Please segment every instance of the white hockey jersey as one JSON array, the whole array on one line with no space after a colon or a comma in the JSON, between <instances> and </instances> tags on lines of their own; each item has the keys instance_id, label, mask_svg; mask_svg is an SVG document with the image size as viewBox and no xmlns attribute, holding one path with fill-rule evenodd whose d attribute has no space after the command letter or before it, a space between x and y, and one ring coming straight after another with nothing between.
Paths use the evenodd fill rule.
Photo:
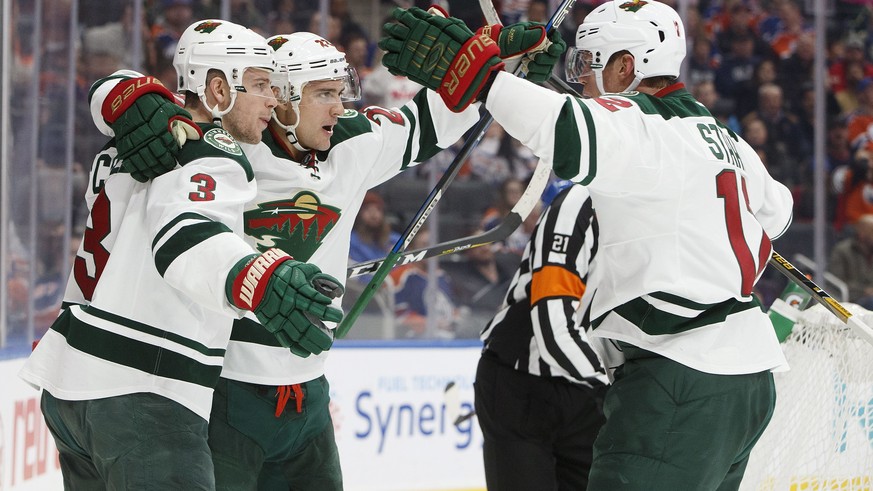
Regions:
<instances>
[{"instance_id":1,"label":"white hockey jersey","mask_svg":"<svg viewBox=\"0 0 873 491\"><path fill-rule=\"evenodd\" d=\"M780 236L791 222L792 198L787 188L774 180L750 146L722 125L678 83L653 96L635 92L583 99L557 94L501 72L489 92L486 107L511 135L532 149L543 161L552 162L556 175L589 186L600 225L599 264L589 282L597 286L592 308L593 336L617 339L660 354L703 372L721 374L753 373L787 365L770 322L751 291L772 253L770 239Z\"/></svg>"},{"instance_id":2,"label":"white hockey jersey","mask_svg":"<svg viewBox=\"0 0 873 491\"><path fill-rule=\"evenodd\" d=\"M245 226L247 240L260 251L277 246L300 260L315 264L345 284L352 227L367 190L422 162L456 142L479 118L477 107L472 107L459 114L450 112L434 92L422 90L410 102L399 108L368 107L359 112L349 110L337 121L329 150L308 155L305 163L292 162L285 134L264 133L263 145L242 145L252 164L258 186L257 197L246 205ZM324 365L328 352L301 358L281 347L272 335L258 325L255 317L250 315L235 324L221 377L264 385L288 385L310 381L324 374ZM334 299L334 306L341 309L341 298Z\"/></svg>"},{"instance_id":3,"label":"white hockey jersey","mask_svg":"<svg viewBox=\"0 0 873 491\"><path fill-rule=\"evenodd\" d=\"M90 209L86 229L65 294L63 312L41 340L19 374L24 380L64 400L86 400L142 392L156 393L179 402L208 421L213 389L217 384L233 320L241 314L226 301L225 284L231 266L254 250L243 240L242 206L256 195L251 166L237 143L225 130L206 123L202 140L187 143L179 159L185 165L147 183L140 183L121 171L113 140L94 158L86 200Z\"/></svg>"}]
</instances>

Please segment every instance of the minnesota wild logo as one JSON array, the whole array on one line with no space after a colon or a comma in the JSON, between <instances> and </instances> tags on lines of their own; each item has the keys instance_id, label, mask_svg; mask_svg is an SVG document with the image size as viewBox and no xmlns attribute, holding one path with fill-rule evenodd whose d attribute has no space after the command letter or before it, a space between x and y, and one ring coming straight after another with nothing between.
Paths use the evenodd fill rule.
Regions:
<instances>
[{"instance_id":1,"label":"minnesota wild logo","mask_svg":"<svg viewBox=\"0 0 873 491\"><path fill-rule=\"evenodd\" d=\"M242 155L242 149L228 132L221 128L213 128L206 132L202 139L210 145L223 151L237 156Z\"/></svg>"},{"instance_id":2,"label":"minnesota wild logo","mask_svg":"<svg viewBox=\"0 0 873 491\"><path fill-rule=\"evenodd\" d=\"M221 22L211 21L205 21L194 27L194 30L201 33L206 34L213 32L216 28L222 24Z\"/></svg>"},{"instance_id":3,"label":"minnesota wild logo","mask_svg":"<svg viewBox=\"0 0 873 491\"><path fill-rule=\"evenodd\" d=\"M635 13L641 8L649 2L642 0L632 0L619 5L619 8Z\"/></svg>"},{"instance_id":4,"label":"minnesota wild logo","mask_svg":"<svg viewBox=\"0 0 873 491\"><path fill-rule=\"evenodd\" d=\"M322 205L316 195L308 191L302 191L291 198L258 204L258 208L244 212L244 221L246 234L257 239L259 250L263 252L272 247L277 247L290 253L298 260L305 261L311 257L337 222L341 214L338 208Z\"/></svg>"},{"instance_id":5,"label":"minnesota wild logo","mask_svg":"<svg viewBox=\"0 0 873 491\"><path fill-rule=\"evenodd\" d=\"M271 39L267 44L275 50L273 51L278 51L283 45L290 40L282 36L278 36Z\"/></svg>"}]
</instances>

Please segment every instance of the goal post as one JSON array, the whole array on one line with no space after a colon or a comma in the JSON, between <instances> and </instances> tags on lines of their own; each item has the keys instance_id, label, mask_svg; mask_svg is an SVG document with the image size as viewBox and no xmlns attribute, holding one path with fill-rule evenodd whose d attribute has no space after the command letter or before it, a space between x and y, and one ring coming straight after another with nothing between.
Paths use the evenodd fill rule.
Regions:
<instances>
[{"instance_id":1,"label":"goal post","mask_svg":"<svg viewBox=\"0 0 873 491\"><path fill-rule=\"evenodd\" d=\"M741 487L741 491L873 491L873 344L861 339L843 322L822 306L817 304L802 313L791 333L782 345L791 369L785 372L774 373L777 393L776 408L771 422L753 451ZM873 313L853 304L843 304L869 326L873 323Z\"/></svg>"}]
</instances>

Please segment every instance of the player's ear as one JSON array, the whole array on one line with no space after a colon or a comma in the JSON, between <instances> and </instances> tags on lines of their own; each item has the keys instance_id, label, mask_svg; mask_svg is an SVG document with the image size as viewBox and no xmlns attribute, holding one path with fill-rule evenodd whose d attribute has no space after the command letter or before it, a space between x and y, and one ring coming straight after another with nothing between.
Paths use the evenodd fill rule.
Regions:
<instances>
[{"instance_id":1,"label":"player's ear","mask_svg":"<svg viewBox=\"0 0 873 491\"><path fill-rule=\"evenodd\" d=\"M278 120L281 123L288 126L292 126L296 120L295 115L295 110L294 112L291 106L291 103L287 102L279 102L274 110L275 112L275 116Z\"/></svg>"},{"instance_id":2,"label":"player's ear","mask_svg":"<svg viewBox=\"0 0 873 491\"><path fill-rule=\"evenodd\" d=\"M222 76L216 76L209 79L207 83L207 93L211 95L215 101L215 106L221 108L221 109L226 108L230 101L230 87Z\"/></svg>"},{"instance_id":3,"label":"player's ear","mask_svg":"<svg viewBox=\"0 0 873 491\"><path fill-rule=\"evenodd\" d=\"M629 53L624 53L620 58L620 62L619 73L621 77L625 77L630 76L631 80L634 76L635 66L635 60L633 55Z\"/></svg>"}]
</instances>

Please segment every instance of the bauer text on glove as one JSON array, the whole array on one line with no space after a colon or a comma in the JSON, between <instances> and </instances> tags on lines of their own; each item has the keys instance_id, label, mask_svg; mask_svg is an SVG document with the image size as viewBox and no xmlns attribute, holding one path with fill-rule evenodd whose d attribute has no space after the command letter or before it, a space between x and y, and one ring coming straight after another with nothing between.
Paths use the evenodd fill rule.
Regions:
<instances>
[{"instance_id":1,"label":"bauer text on glove","mask_svg":"<svg viewBox=\"0 0 873 491\"><path fill-rule=\"evenodd\" d=\"M476 35L459 19L432 14L413 7L408 9L396 9L391 13L397 23L384 24L384 36L379 42L379 47L386 51L381 61L392 74L405 76L418 83L437 92L452 111L459 112L477 100L479 94L492 74L503 69L504 65L499 56L500 52L496 42L484 33Z\"/></svg>"}]
</instances>

